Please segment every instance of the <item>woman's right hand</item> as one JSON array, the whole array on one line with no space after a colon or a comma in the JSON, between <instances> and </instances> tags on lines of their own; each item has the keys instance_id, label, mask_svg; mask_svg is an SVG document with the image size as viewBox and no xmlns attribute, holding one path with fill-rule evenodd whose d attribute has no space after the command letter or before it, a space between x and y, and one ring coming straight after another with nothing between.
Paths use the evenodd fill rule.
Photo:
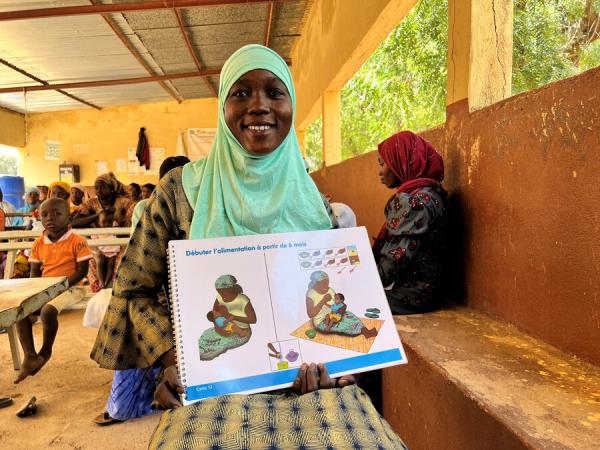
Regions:
<instances>
[{"instance_id":1,"label":"woman's right hand","mask_svg":"<svg viewBox=\"0 0 600 450\"><path fill-rule=\"evenodd\" d=\"M154 393L154 406L159 409L174 409L182 406L179 396L184 393L184 388L179 379L176 366L172 365L165 368L163 381L158 385Z\"/></svg>"}]
</instances>

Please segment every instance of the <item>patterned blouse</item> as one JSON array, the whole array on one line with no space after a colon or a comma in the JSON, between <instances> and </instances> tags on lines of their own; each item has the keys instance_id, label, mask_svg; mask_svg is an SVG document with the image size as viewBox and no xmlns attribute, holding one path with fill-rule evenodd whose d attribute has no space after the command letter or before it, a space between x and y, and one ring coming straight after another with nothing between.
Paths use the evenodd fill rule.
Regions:
<instances>
[{"instance_id":1,"label":"patterned blouse","mask_svg":"<svg viewBox=\"0 0 600 450\"><path fill-rule=\"evenodd\" d=\"M130 199L124 196L118 196L115 201L114 208L115 208L114 221L118 222L118 226L123 227L127 227L131 225L131 219L135 205ZM79 206L76 213L86 216L98 213L104 209L97 196L86 201ZM99 227L98 218L94 223L94 227Z\"/></svg>"},{"instance_id":2,"label":"patterned blouse","mask_svg":"<svg viewBox=\"0 0 600 450\"><path fill-rule=\"evenodd\" d=\"M91 356L102 368L122 370L137 367L143 368L154 364L158 358L173 347L172 326L167 308L158 302L157 295L168 281L167 248L169 240L188 239L193 213L185 195L181 178L182 168L175 168L162 179L152 195L135 228L120 266L113 290L113 295L98 333Z\"/></svg>"},{"instance_id":3,"label":"patterned blouse","mask_svg":"<svg viewBox=\"0 0 600 450\"><path fill-rule=\"evenodd\" d=\"M435 308L440 286L445 239L446 192L442 188L424 187L411 194L400 192L393 196L385 206L386 223L388 238L382 247L377 263L379 272L383 285L387 287L393 284L392 288L386 292L393 313L406 308L416 311L426 311Z\"/></svg>"}]
</instances>

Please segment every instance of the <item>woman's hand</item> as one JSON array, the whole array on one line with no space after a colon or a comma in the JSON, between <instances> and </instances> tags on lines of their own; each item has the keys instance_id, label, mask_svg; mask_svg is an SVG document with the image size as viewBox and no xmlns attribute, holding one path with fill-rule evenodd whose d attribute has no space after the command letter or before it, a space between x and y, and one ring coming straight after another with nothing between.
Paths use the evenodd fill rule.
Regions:
<instances>
[{"instance_id":1,"label":"woman's hand","mask_svg":"<svg viewBox=\"0 0 600 450\"><path fill-rule=\"evenodd\" d=\"M352 375L346 376L339 378L331 378L328 373L327 369L324 364L320 363L319 364L311 363L310 365L303 363L299 371L298 377L297 377L292 386L292 390L301 395L321 389L328 389L337 387L341 388L350 385L357 383Z\"/></svg>"},{"instance_id":2,"label":"woman's hand","mask_svg":"<svg viewBox=\"0 0 600 450\"><path fill-rule=\"evenodd\" d=\"M183 406L178 396L184 393L184 388L180 383L176 367L175 365L170 365L164 371L164 377L162 382L157 387L154 393L154 398L153 407L160 409L173 409Z\"/></svg>"}]
</instances>

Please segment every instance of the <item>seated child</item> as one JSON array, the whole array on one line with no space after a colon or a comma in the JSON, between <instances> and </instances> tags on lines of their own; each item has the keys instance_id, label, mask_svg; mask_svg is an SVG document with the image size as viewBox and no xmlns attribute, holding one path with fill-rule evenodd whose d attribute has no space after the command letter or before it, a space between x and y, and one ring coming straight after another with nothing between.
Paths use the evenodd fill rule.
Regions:
<instances>
[{"instance_id":1,"label":"seated child","mask_svg":"<svg viewBox=\"0 0 600 450\"><path fill-rule=\"evenodd\" d=\"M41 206L40 213L42 222L45 229L43 235L34 242L29 261L31 278L67 276L70 289L49 302L41 308L40 312L43 329L43 342L39 353L36 352L33 337L31 320L28 316L17 322L17 331L24 354L22 366L15 383L19 383L28 376L36 374L48 361L51 357L53 344L58 330L58 322L57 317L60 311L73 304L77 303L83 296L82 290L75 287L87 274L89 261L92 257L92 253L84 238L73 233L69 226L70 222L69 205L65 200L58 198L47 199Z\"/></svg>"},{"instance_id":2,"label":"seated child","mask_svg":"<svg viewBox=\"0 0 600 450\"><path fill-rule=\"evenodd\" d=\"M100 246L94 249L94 257L96 265L98 278L98 286L94 286L95 291L105 288L110 288L112 285L113 277L115 270L115 265L117 257L120 251L120 246L116 245L117 246ZM114 211L104 210L100 212L98 220L101 227L106 228L112 227L118 225L114 220ZM92 239L105 239L114 238L114 235L97 235L92 237Z\"/></svg>"},{"instance_id":3,"label":"seated child","mask_svg":"<svg viewBox=\"0 0 600 450\"><path fill-rule=\"evenodd\" d=\"M327 314L324 320L326 324L328 331L337 323L341 321L343 315L346 311L346 304L344 303L345 297L342 293L336 293L334 303L330 306L331 312Z\"/></svg>"}]
</instances>

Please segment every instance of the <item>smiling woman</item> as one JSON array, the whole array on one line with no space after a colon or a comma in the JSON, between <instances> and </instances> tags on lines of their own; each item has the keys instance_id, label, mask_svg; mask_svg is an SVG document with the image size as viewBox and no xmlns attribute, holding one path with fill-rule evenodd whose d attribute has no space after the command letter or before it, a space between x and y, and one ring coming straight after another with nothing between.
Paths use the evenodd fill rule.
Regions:
<instances>
[{"instance_id":1,"label":"smiling woman","mask_svg":"<svg viewBox=\"0 0 600 450\"><path fill-rule=\"evenodd\" d=\"M292 104L289 92L281 80L267 70L253 70L243 75L232 86L225 102L225 120L230 130L241 145L250 153L256 155L262 155L267 154L280 145L289 132L292 124Z\"/></svg>"},{"instance_id":2,"label":"smiling woman","mask_svg":"<svg viewBox=\"0 0 600 450\"><path fill-rule=\"evenodd\" d=\"M202 442L201 448L214 448L229 444L229 434L210 430L197 424L212 422L217 414L226 416L225 421L237 419L236 411L244 411L248 418L247 435L257 442L269 442L278 447L285 446L291 439L301 447L308 442L331 443L338 448L401 448L400 441L377 413L365 394L347 378L331 379L323 365L304 366L295 383L298 399L276 394L255 396L234 395L209 399L183 409L178 395L184 392L176 371L173 344L172 327L167 308L157 301L157 294L167 280L167 243L172 240L330 229L332 223L316 186L306 171L293 126L295 95L291 74L284 60L271 49L258 45L249 45L238 50L226 62L220 75L218 126L212 149L207 157L172 170L161 180L133 233L114 285L113 295L91 355L105 369L165 366L163 381L155 391L155 400L162 408L180 408L163 415L150 447L200 448L193 443ZM304 425L293 432L289 421L273 422L279 417L299 417ZM324 427L313 411L314 407L328 410L328 426ZM356 415L356 433L345 433L348 415ZM180 433L181 428L171 423L192 423L190 432ZM220 412L223 402L229 403L231 414ZM238 442L240 448L248 448L247 442ZM265 407L265 401L274 407Z\"/></svg>"}]
</instances>

